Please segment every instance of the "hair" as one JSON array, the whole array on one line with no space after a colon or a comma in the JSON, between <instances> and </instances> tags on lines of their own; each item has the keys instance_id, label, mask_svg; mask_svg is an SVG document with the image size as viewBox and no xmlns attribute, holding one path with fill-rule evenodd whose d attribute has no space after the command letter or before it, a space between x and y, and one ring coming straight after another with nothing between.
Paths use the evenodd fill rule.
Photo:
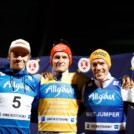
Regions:
<instances>
[{"instance_id":1,"label":"hair","mask_svg":"<svg viewBox=\"0 0 134 134\"><path fill-rule=\"evenodd\" d=\"M58 40L53 43L53 47L56 45L62 43L60 44L64 44L67 45L71 50L71 46L69 42L63 39L60 39Z\"/></svg>"}]
</instances>

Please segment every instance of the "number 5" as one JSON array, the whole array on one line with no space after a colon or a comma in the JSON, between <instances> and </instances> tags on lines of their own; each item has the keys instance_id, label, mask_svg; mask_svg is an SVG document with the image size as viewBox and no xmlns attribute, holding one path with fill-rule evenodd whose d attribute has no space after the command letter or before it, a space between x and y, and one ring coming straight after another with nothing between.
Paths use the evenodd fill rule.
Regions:
<instances>
[{"instance_id":1,"label":"number 5","mask_svg":"<svg viewBox=\"0 0 134 134\"><path fill-rule=\"evenodd\" d=\"M17 96L15 96L13 100L13 104L14 103L12 106L15 108L19 108L21 105L21 103L19 99L21 99L21 97ZM16 105L14 104L16 103Z\"/></svg>"}]
</instances>

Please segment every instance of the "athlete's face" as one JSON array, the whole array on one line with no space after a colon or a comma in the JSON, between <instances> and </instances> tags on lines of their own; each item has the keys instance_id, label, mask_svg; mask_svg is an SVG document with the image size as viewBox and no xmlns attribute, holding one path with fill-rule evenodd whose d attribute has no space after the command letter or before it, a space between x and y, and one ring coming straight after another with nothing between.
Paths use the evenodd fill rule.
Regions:
<instances>
[{"instance_id":1,"label":"athlete's face","mask_svg":"<svg viewBox=\"0 0 134 134\"><path fill-rule=\"evenodd\" d=\"M57 72L65 72L69 67L69 59L68 55L64 52L56 52L53 57L52 61L53 69Z\"/></svg>"},{"instance_id":2,"label":"athlete's face","mask_svg":"<svg viewBox=\"0 0 134 134\"><path fill-rule=\"evenodd\" d=\"M15 48L10 51L12 52L10 52L8 57L10 61L10 68L14 70L21 70L25 68L26 64L30 58L30 55L28 51L22 48Z\"/></svg>"},{"instance_id":3,"label":"athlete's face","mask_svg":"<svg viewBox=\"0 0 134 134\"><path fill-rule=\"evenodd\" d=\"M95 78L98 80L103 80L107 75L109 71L109 69L107 63L102 59L94 59L91 64L91 68Z\"/></svg>"}]
</instances>

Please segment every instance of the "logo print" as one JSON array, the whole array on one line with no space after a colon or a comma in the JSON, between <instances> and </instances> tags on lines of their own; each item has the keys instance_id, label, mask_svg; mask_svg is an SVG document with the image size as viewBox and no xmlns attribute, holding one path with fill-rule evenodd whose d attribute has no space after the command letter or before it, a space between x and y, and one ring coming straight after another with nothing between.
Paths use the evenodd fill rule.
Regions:
<instances>
[{"instance_id":1,"label":"logo print","mask_svg":"<svg viewBox=\"0 0 134 134\"><path fill-rule=\"evenodd\" d=\"M28 62L26 66L27 70L28 73L33 74L37 73L39 69L39 64L37 60L32 60L28 61Z\"/></svg>"},{"instance_id":2,"label":"logo print","mask_svg":"<svg viewBox=\"0 0 134 134\"><path fill-rule=\"evenodd\" d=\"M78 63L78 67L81 72L86 73L90 70L90 63L88 58L81 58Z\"/></svg>"}]
</instances>

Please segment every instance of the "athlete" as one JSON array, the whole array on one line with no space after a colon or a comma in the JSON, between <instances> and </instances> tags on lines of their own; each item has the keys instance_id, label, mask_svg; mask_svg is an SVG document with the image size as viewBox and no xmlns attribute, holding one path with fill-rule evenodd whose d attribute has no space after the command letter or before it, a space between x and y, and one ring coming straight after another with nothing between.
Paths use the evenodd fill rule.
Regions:
<instances>
[{"instance_id":1,"label":"athlete","mask_svg":"<svg viewBox=\"0 0 134 134\"><path fill-rule=\"evenodd\" d=\"M39 85L37 81L32 75L28 74L25 67L31 56L31 53L30 44L26 41L22 39L17 39L11 43L8 53L9 64L4 66L5 67L0 68L0 134L30 134L30 126L31 110L32 104L34 97L38 95L37 93L39 86L38 88Z\"/></svg>"},{"instance_id":2,"label":"athlete","mask_svg":"<svg viewBox=\"0 0 134 134\"><path fill-rule=\"evenodd\" d=\"M69 72L69 68L72 63L72 53L69 46L68 42L67 42L63 40L58 41L60 42L56 42L51 50L50 57L50 63L52 66L52 73L42 73L41 85L40 90L39 97L40 97L38 109L38 124L39 134L51 134L55 133L66 134L64 133L71 134L76 134L77 128L77 117L79 105L80 97L80 89L82 88L83 84L85 84L89 78L79 74L75 73L71 73Z\"/></svg>"},{"instance_id":3,"label":"athlete","mask_svg":"<svg viewBox=\"0 0 134 134\"><path fill-rule=\"evenodd\" d=\"M90 56L90 64L92 72L94 76L93 80L89 80L86 84L83 89L83 100L86 107L85 122L84 127L85 125L85 134L90 134L88 133L95 134L125 134L126 122L126 115L124 107L125 106L124 101L131 101L129 97L128 99L128 94L129 88L128 90L122 89L121 85L121 81L119 79L112 77L109 71L111 66L111 61L110 56L106 51L101 49L96 49L98 50L93 51ZM134 92L130 92L133 93L134 95Z\"/></svg>"}]
</instances>

